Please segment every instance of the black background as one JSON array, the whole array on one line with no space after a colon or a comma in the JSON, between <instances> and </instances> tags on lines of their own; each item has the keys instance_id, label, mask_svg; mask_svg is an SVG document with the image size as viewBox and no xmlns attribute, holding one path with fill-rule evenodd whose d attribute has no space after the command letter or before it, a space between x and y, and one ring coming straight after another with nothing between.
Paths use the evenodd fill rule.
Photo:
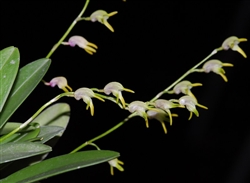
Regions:
<instances>
[{"instance_id":1,"label":"black background","mask_svg":"<svg viewBox=\"0 0 250 183\"><path fill-rule=\"evenodd\" d=\"M129 1L125 2L121 0L111 1L91 1L84 16L89 16L94 10L102 9L108 12L118 11L118 14L110 18L109 23L113 26L115 33L110 32L103 24L82 21L77 24L68 37L75 35L81 35L89 41L98 45L97 53L92 56L77 47L60 46L52 56L52 64L44 79L48 81L57 76L65 76L68 80L69 85L75 90L81 87L102 88L111 81L117 81L127 88L132 89L137 93L133 94L122 92L127 103L136 100L145 101L149 100L172 83L186 71L208 55L214 49L220 46L225 39L230 36L235 36L249 39L250 1L227 2L203 1ZM225 83L219 75L213 74L191 74L187 79L194 83L201 82L204 86L191 89L200 102L210 110L199 109L200 117L195 116L188 122L189 112L183 109L172 110L180 116L174 119L172 128L167 125L168 135L164 134L159 121L150 121L150 128L146 129L144 120L138 117L133 119L116 131L95 142L100 148L117 151L121 154L120 160L124 162L124 172L115 171L115 175L111 176L107 163L67 173L47 179L41 182L94 182L98 181L117 182L142 182L146 180L150 182L202 182L241 183L250 182L250 153L249 90L249 74L250 60L242 57L239 53L230 50L220 52L212 57L221 61L235 64L233 68L225 68L229 82ZM0 49L10 46L18 47L21 55L21 67L34 60L45 57L51 48L60 38L82 9L85 1L0 1ZM69 98L65 98L60 101L69 103L72 111L69 126L65 133L53 150L49 157L68 153L79 145L107 130L125 118L130 113L120 110L118 106L108 101L104 103L94 99L95 114L92 118L85 108L85 103ZM16 112L9 121L25 121L43 104L61 92L58 88L46 87L41 83ZM249 42L239 44L241 48L249 55ZM163 95L167 99L181 97L174 95ZM91 146L84 149L93 149Z\"/></svg>"}]
</instances>

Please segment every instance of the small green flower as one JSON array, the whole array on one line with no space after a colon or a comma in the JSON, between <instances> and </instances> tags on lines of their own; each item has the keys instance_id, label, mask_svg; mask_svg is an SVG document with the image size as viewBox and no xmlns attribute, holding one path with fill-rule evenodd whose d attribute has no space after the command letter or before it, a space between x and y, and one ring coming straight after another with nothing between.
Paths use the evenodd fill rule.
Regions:
<instances>
[{"instance_id":1,"label":"small green flower","mask_svg":"<svg viewBox=\"0 0 250 183\"><path fill-rule=\"evenodd\" d=\"M192 117L193 112L198 118L199 114L196 108L196 106L198 106L205 109L209 109L207 107L200 104L199 105L197 101L194 97L187 95L184 96L179 99L179 104L185 106L186 106L186 107L190 112L190 116L188 120L190 120Z\"/></svg>"},{"instance_id":2,"label":"small green flower","mask_svg":"<svg viewBox=\"0 0 250 183\"><path fill-rule=\"evenodd\" d=\"M147 112L148 118L151 119L155 119L159 121L161 123L165 134L167 134L167 129L164 122L167 121L167 122L169 121L168 118L168 116L171 120L172 118L172 114L168 115L167 114L166 112L160 109L156 109L152 110L149 109ZM174 116L176 116L175 114Z\"/></svg>"},{"instance_id":3,"label":"small green flower","mask_svg":"<svg viewBox=\"0 0 250 183\"><path fill-rule=\"evenodd\" d=\"M169 116L170 122L170 126L172 126L172 115L170 111L171 108L181 107L182 109L184 106L179 105L181 104L176 104L170 101L163 99L159 99L154 102L154 106L157 108L159 108L167 112Z\"/></svg>"},{"instance_id":4,"label":"small green flower","mask_svg":"<svg viewBox=\"0 0 250 183\"><path fill-rule=\"evenodd\" d=\"M224 80L226 82L228 81L226 76L225 75L225 70L222 68L223 66L228 67L233 67L233 64L229 63L222 63L221 61L214 59L212 60L210 60L206 62L203 66L202 71L206 72L204 73L209 73L211 71L215 73L220 75Z\"/></svg>"},{"instance_id":5,"label":"small green flower","mask_svg":"<svg viewBox=\"0 0 250 183\"><path fill-rule=\"evenodd\" d=\"M99 90L102 91L107 95L111 94L111 93L116 97L117 101L118 104L118 100L120 100L123 106L124 109L125 107L125 101L123 97L121 92L124 91L131 92L129 93L134 93L134 91L123 87L120 83L116 82L111 82L109 83L105 86L103 90Z\"/></svg>"},{"instance_id":6,"label":"small green flower","mask_svg":"<svg viewBox=\"0 0 250 183\"><path fill-rule=\"evenodd\" d=\"M77 45L81 48L85 50L85 51L91 55L94 55L92 54L97 52L96 51L95 49L99 48L93 43L89 42L84 38L81 36L73 36L67 41L69 42L62 42L63 45L68 45L72 47L76 47L74 46Z\"/></svg>"},{"instance_id":7,"label":"small green flower","mask_svg":"<svg viewBox=\"0 0 250 183\"><path fill-rule=\"evenodd\" d=\"M118 169L120 171L124 171L124 168L120 165L124 165L124 163L116 158L117 159L114 159L107 162L110 164L111 175L114 175L114 168L113 170L114 167Z\"/></svg>"},{"instance_id":8,"label":"small green flower","mask_svg":"<svg viewBox=\"0 0 250 183\"><path fill-rule=\"evenodd\" d=\"M96 98L104 102L104 100L98 96L96 96L96 95L91 89L87 88L81 88L77 89L74 93L74 96L76 100L84 99L82 100L87 104L86 109L87 111L90 106L90 112L93 117L94 113L94 106L91 98Z\"/></svg>"},{"instance_id":9,"label":"small green flower","mask_svg":"<svg viewBox=\"0 0 250 183\"><path fill-rule=\"evenodd\" d=\"M72 90L72 89L69 85L68 87L67 81L65 77L59 76L61 77L56 77L51 80L50 82L45 82L47 81L41 80L43 81L45 85L53 87L55 87L57 84L58 88L59 88L63 90L65 92L71 92Z\"/></svg>"},{"instance_id":10,"label":"small green flower","mask_svg":"<svg viewBox=\"0 0 250 183\"><path fill-rule=\"evenodd\" d=\"M90 17L84 20L91 20L92 22L96 22L96 21L100 22L100 23L105 25L110 31L114 32L114 31L113 27L109 24L107 20L108 20L108 18L118 13L117 11L116 11L109 13L105 12L107 11L102 10L98 10L94 12L90 15Z\"/></svg>"},{"instance_id":11,"label":"small green flower","mask_svg":"<svg viewBox=\"0 0 250 183\"><path fill-rule=\"evenodd\" d=\"M178 94L182 93L193 97L195 98L195 97L191 91L191 88L194 87L198 86L202 86L202 84L200 83L192 83L189 81L184 80L184 81L179 82L173 89L174 90L167 92L171 94L173 93Z\"/></svg>"},{"instance_id":12,"label":"small green flower","mask_svg":"<svg viewBox=\"0 0 250 183\"><path fill-rule=\"evenodd\" d=\"M149 108L147 104L143 102L139 101L133 101L135 102L131 102L128 106L128 110L132 113L136 113L139 116L143 117L145 120L147 129L149 126L148 119L147 117L146 110L150 109Z\"/></svg>"},{"instance_id":13,"label":"small green flower","mask_svg":"<svg viewBox=\"0 0 250 183\"><path fill-rule=\"evenodd\" d=\"M244 42L248 40L245 38L239 38L235 36L230 36L232 37L227 38L222 44L221 48L225 50L232 49L233 51L237 51L238 52L245 58L247 58L246 54L245 53L238 45L240 42Z\"/></svg>"}]
</instances>

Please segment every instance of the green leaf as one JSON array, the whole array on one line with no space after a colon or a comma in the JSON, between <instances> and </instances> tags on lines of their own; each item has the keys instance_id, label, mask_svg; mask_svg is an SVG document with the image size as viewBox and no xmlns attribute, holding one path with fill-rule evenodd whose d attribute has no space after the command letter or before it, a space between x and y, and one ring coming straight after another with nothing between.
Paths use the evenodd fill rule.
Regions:
<instances>
[{"instance_id":1,"label":"green leaf","mask_svg":"<svg viewBox=\"0 0 250 183\"><path fill-rule=\"evenodd\" d=\"M0 128L0 135L3 135L9 133L20 126L22 123L16 122L7 122L2 128L1 130ZM33 129L35 129L35 127L31 126L29 126L19 131L20 132L24 132L29 131Z\"/></svg>"},{"instance_id":2,"label":"green leaf","mask_svg":"<svg viewBox=\"0 0 250 183\"><path fill-rule=\"evenodd\" d=\"M17 77L12 89L10 93L10 97L8 98L0 116L0 128L2 127L9 118L22 103L29 95L41 80L47 71L51 62L49 59L39 59L39 60L32 62L21 68L17 75Z\"/></svg>"},{"instance_id":3,"label":"green leaf","mask_svg":"<svg viewBox=\"0 0 250 183\"><path fill-rule=\"evenodd\" d=\"M105 150L93 150L91 151L86 151L63 155L52 158L30 166L20 170L20 171L14 173L4 179L3 178L0 182L3 183L17 182L22 183L29 183L40 180L60 174L81 168L91 166L105 162L109 161L118 157L119 153L117 152Z\"/></svg>"},{"instance_id":4,"label":"green leaf","mask_svg":"<svg viewBox=\"0 0 250 183\"><path fill-rule=\"evenodd\" d=\"M11 136L3 140L2 140L0 145L3 144L10 142L16 141L14 140L16 139L22 134L18 133L16 133ZM1 149L0 152L1 154Z\"/></svg>"},{"instance_id":5,"label":"green leaf","mask_svg":"<svg viewBox=\"0 0 250 183\"><path fill-rule=\"evenodd\" d=\"M8 163L8 166L3 166L1 170L1 165L0 167L1 175L6 177L14 172L31 165L37 163L41 161L47 157L48 153L44 153L46 154L37 155L27 158L15 161L13 161ZM64 130L64 128L55 126L44 126L40 127L40 132L37 138L40 139L42 138L42 141L36 141L40 143L44 143L46 142L54 137L63 130ZM21 136L21 135L16 133L9 138L14 137L13 139L9 139L13 141L14 140ZM51 140L47 145L51 146ZM7 163L3 164L6 165L6 164ZM7 140L10 138L6 139ZM4 141L3 143L5 143Z\"/></svg>"},{"instance_id":6,"label":"green leaf","mask_svg":"<svg viewBox=\"0 0 250 183\"><path fill-rule=\"evenodd\" d=\"M39 132L38 138L41 138L42 140L40 142L44 143L56 136L60 133L65 130L63 127L55 126L42 126L40 129L40 134Z\"/></svg>"},{"instance_id":7,"label":"green leaf","mask_svg":"<svg viewBox=\"0 0 250 183\"><path fill-rule=\"evenodd\" d=\"M68 104L64 103L58 103L49 107L36 117L33 121L36 123L40 124L41 128L41 132L38 137L42 137L42 143L48 142L46 144L52 147L56 144L59 139L63 134L68 124L69 120L69 116L70 108ZM32 163L36 163L46 158L47 154L39 157L34 158L32 158ZM61 128L60 130L57 128ZM56 131L59 130L58 132Z\"/></svg>"},{"instance_id":8,"label":"green leaf","mask_svg":"<svg viewBox=\"0 0 250 183\"><path fill-rule=\"evenodd\" d=\"M9 94L16 77L18 70L20 57L18 49L12 46L11 46L0 51L0 112L1 112L4 105Z\"/></svg>"},{"instance_id":9,"label":"green leaf","mask_svg":"<svg viewBox=\"0 0 250 183\"><path fill-rule=\"evenodd\" d=\"M34 142L10 142L12 143L8 143L0 145L0 152L1 156L0 160L0 164L3 163L10 162L16 160L25 158L37 155L46 153L51 151L52 150L51 147L40 143Z\"/></svg>"},{"instance_id":10,"label":"green leaf","mask_svg":"<svg viewBox=\"0 0 250 183\"><path fill-rule=\"evenodd\" d=\"M36 117L36 118L32 121L40 124L40 126L46 126L46 125L50 126L54 126L63 127L65 130L67 126L69 121L70 106L66 103L57 103L49 107ZM57 136L61 137L64 131L63 129Z\"/></svg>"},{"instance_id":11,"label":"green leaf","mask_svg":"<svg viewBox=\"0 0 250 183\"><path fill-rule=\"evenodd\" d=\"M1 144L4 144L8 142L18 142L33 141L35 138L36 140L36 138L40 132L40 128L36 128L38 129L34 129L27 132L20 133L16 133L2 141Z\"/></svg>"},{"instance_id":12,"label":"green leaf","mask_svg":"<svg viewBox=\"0 0 250 183\"><path fill-rule=\"evenodd\" d=\"M29 141L34 139L38 136L40 132L40 128L36 128L38 129L31 130L30 132L21 133L20 136L13 142L22 142Z\"/></svg>"}]
</instances>

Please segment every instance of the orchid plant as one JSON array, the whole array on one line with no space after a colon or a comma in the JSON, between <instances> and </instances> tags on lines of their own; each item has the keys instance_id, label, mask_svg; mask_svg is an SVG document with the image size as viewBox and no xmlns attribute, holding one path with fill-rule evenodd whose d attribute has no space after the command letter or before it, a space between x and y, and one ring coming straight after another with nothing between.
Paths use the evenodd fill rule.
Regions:
<instances>
[{"instance_id":1,"label":"orchid plant","mask_svg":"<svg viewBox=\"0 0 250 183\"><path fill-rule=\"evenodd\" d=\"M123 97L122 92L134 93L134 91L125 87L120 83L116 81L112 81L102 88L90 88L84 87L74 90L70 87L66 78L62 76L56 76L48 82L43 79L51 63L50 57L60 45L67 45L73 47L77 46L84 50L91 55L96 54L97 45L88 41L81 35L72 35L66 42L65 40L68 36L75 25L79 22L85 21L98 22L104 25L113 33L114 30L107 20L118 13L117 11L109 13L103 10L98 10L94 12L88 17L82 17L90 0L86 0L85 4L82 10L59 41L54 46L45 58L34 61L19 69L20 57L18 49L12 46L1 50L0 55L0 150L1 157L0 160L0 166L1 172L11 164L20 164L20 161L24 162L23 167L7 175L1 181L2 183L15 182L34 182L70 171L106 162L110 165L111 174L114 175L114 167L120 171L124 171L123 162L117 158L120 156L118 152L106 150L101 150L95 142L119 128L133 117L141 117L145 121L147 129L151 119L156 119L161 123L164 133L167 134L166 121L171 127L173 122L172 117L177 117L178 115L170 112L172 108L180 108L188 110L190 113L189 121L194 113L198 118L199 114L197 107L208 109L206 106L199 104L197 99L191 91L195 86L202 86L202 83L194 83L184 79L190 74L195 72L202 73L208 73L212 72L221 76L226 83L228 80L222 67L233 67L232 63L224 63L216 59L208 60L220 51L226 50L230 49L239 53L245 58L247 57L244 51L239 47L239 43L247 41L247 39L234 36L225 39L218 48L214 49L207 57L190 69L168 87L159 93L153 98L147 101L134 101L127 103ZM45 158L52 149L54 144L48 143L54 139L62 136L67 126L69 119L69 115L67 114L70 110L69 105L65 103L55 103L63 97L69 97L76 100L82 100L86 105L86 110L90 109L91 116L94 116L94 105L93 98L103 102L110 101L118 105L119 109L128 111L129 115L119 123L105 132L91 139L86 141L67 154L47 159ZM57 86L63 92L47 102L32 115L29 119L24 122L10 122L8 121L11 116L30 94L40 82L47 86L53 87ZM83 148L88 145L95 146L96 150L84 151ZM165 94L169 94L170 97L165 97ZM180 98L175 96L181 94Z\"/></svg>"}]
</instances>

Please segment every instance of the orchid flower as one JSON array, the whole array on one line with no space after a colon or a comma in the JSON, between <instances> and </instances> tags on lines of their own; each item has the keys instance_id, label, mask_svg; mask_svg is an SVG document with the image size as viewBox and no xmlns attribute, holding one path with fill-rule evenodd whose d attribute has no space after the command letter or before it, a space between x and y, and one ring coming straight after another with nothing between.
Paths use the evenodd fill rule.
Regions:
<instances>
[{"instance_id":1,"label":"orchid flower","mask_svg":"<svg viewBox=\"0 0 250 183\"><path fill-rule=\"evenodd\" d=\"M245 53L238 45L240 42L244 42L248 40L245 38L239 38L235 36L232 36L228 38L222 43L221 49L220 47L219 49L229 50L227 49L233 49L231 50L239 52L244 58L247 58L247 55Z\"/></svg>"},{"instance_id":2,"label":"orchid flower","mask_svg":"<svg viewBox=\"0 0 250 183\"><path fill-rule=\"evenodd\" d=\"M124 168L120 165L124 165L124 163L116 158L117 159L114 159L107 162L110 164L111 175L114 175L114 167L118 169L120 171L124 171Z\"/></svg>"},{"instance_id":3,"label":"orchid flower","mask_svg":"<svg viewBox=\"0 0 250 183\"><path fill-rule=\"evenodd\" d=\"M76 47L74 46L77 45L81 48L85 50L85 51L91 55L94 55L92 54L97 52L96 51L95 49L99 48L93 43L89 42L84 38L81 36L73 36L67 41L69 42L62 42L63 45L68 45L72 47Z\"/></svg>"},{"instance_id":4,"label":"orchid flower","mask_svg":"<svg viewBox=\"0 0 250 183\"><path fill-rule=\"evenodd\" d=\"M141 101L133 101L135 102L131 102L128 106L128 110L132 113L136 112L137 115L143 117L145 120L147 129L149 126L148 120L146 112L147 108L148 110L148 105L145 103Z\"/></svg>"},{"instance_id":5,"label":"orchid flower","mask_svg":"<svg viewBox=\"0 0 250 183\"><path fill-rule=\"evenodd\" d=\"M117 11L116 11L109 13L105 12L107 11L102 10L98 10L94 12L90 15L90 17L89 18L85 18L85 20L91 20L92 22L96 22L96 21L100 22L100 23L105 25L110 31L114 32L114 31L113 27L109 24L107 20L108 20L108 18L118 13Z\"/></svg>"},{"instance_id":6,"label":"orchid flower","mask_svg":"<svg viewBox=\"0 0 250 183\"><path fill-rule=\"evenodd\" d=\"M170 121L168 120L168 116L167 114L164 110L160 109L156 109L152 110L149 109L147 112L148 118L151 119L155 119L159 121L161 123L165 134L167 134L167 129L164 122L166 121ZM171 115L170 113L169 118L172 119L172 114ZM174 114L173 114L173 116L179 116Z\"/></svg>"},{"instance_id":7,"label":"orchid flower","mask_svg":"<svg viewBox=\"0 0 250 183\"><path fill-rule=\"evenodd\" d=\"M183 81L182 81L177 84L173 89L174 90L167 92L171 94L173 93L178 94L182 93L193 97L195 98L195 97L191 91L191 88L194 87L198 86L202 86L202 84L200 83L192 83L189 81L185 81L187 80Z\"/></svg>"},{"instance_id":8,"label":"orchid flower","mask_svg":"<svg viewBox=\"0 0 250 183\"><path fill-rule=\"evenodd\" d=\"M213 72L220 75L224 80L226 82L228 81L227 77L225 75L225 70L222 68L223 66L228 67L233 67L233 64L229 63L222 63L221 61L214 59L212 60L210 60L206 62L203 66L202 70L200 71L205 71L203 72L208 73L212 71Z\"/></svg>"},{"instance_id":9,"label":"orchid flower","mask_svg":"<svg viewBox=\"0 0 250 183\"><path fill-rule=\"evenodd\" d=\"M170 111L171 108L181 107L181 108L185 107L179 104L176 104L170 101L163 99L159 99L154 102L154 106L157 108L159 108L167 112L169 116L170 122L170 126L172 126L172 115Z\"/></svg>"},{"instance_id":10,"label":"orchid flower","mask_svg":"<svg viewBox=\"0 0 250 183\"><path fill-rule=\"evenodd\" d=\"M90 112L93 117L94 113L94 106L91 98L96 98L104 102L104 99L101 98L94 93L91 89L87 88L80 88L78 89L74 92L74 96L76 100L78 100L83 99L83 100L87 105L86 109L87 111L90 106Z\"/></svg>"},{"instance_id":11,"label":"orchid flower","mask_svg":"<svg viewBox=\"0 0 250 183\"><path fill-rule=\"evenodd\" d=\"M134 91L123 87L120 83L116 82L111 82L109 83L105 86L103 90L99 90L105 93L107 95L111 94L112 93L116 98L118 104L118 100L120 100L123 106L124 109L125 107L125 101L123 97L121 92L124 91L131 92L129 93L134 93Z\"/></svg>"},{"instance_id":12,"label":"orchid flower","mask_svg":"<svg viewBox=\"0 0 250 183\"><path fill-rule=\"evenodd\" d=\"M71 92L72 90L72 89L69 85L68 87L67 81L65 77L57 77L53 78L50 82L45 82L47 81L41 80L43 81L45 85L53 87L55 87L57 84L58 88L59 88L63 90L65 92Z\"/></svg>"},{"instance_id":13,"label":"orchid flower","mask_svg":"<svg viewBox=\"0 0 250 183\"><path fill-rule=\"evenodd\" d=\"M205 109L209 109L207 107L200 104L199 105L197 101L194 97L187 95L184 96L179 99L179 104L185 106L186 106L186 107L190 112L190 116L188 120L190 120L192 117L193 112L198 118L199 114L196 108L196 106L198 106Z\"/></svg>"}]
</instances>

